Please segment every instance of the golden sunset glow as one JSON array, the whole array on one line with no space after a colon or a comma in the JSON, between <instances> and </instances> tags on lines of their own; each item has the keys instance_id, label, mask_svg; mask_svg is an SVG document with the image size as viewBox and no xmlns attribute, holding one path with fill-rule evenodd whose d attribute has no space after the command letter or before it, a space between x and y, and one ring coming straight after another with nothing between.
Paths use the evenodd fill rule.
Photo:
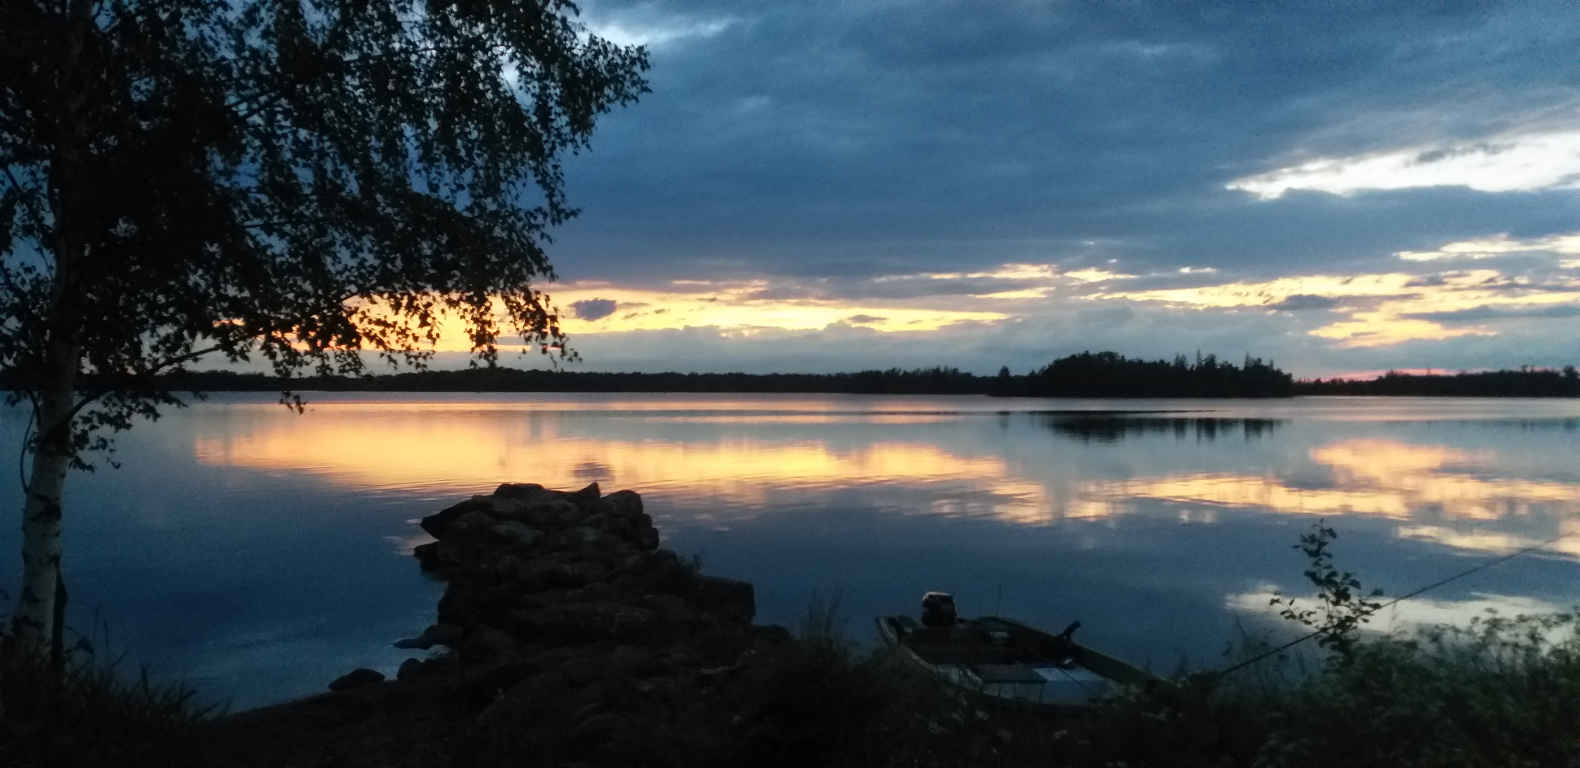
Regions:
<instances>
[{"instance_id":1,"label":"golden sunset glow","mask_svg":"<svg viewBox=\"0 0 1580 768\"><path fill-rule=\"evenodd\" d=\"M1429 282L1406 272L1348 276L1330 275L1306 275L1253 283L1235 282L1196 287L1137 291L1108 291L1087 297L1094 300L1127 300L1160 303L1187 310L1279 308L1280 303L1298 296L1313 296L1334 301L1333 311L1346 313L1349 318L1328 323L1307 331L1312 336L1332 340L1341 348L1383 347L1415 340L1441 340L1467 336L1496 336L1499 332L1482 324L1446 324L1416 316L1482 308L1513 310L1557 306L1580 302L1580 280L1569 280L1560 284L1535 285L1507 279L1496 269L1477 269L1446 273ZM1496 242L1448 244L1444 247L1469 251L1496 246ZM1568 247L1575 238L1555 238L1552 242Z\"/></svg>"}]
</instances>

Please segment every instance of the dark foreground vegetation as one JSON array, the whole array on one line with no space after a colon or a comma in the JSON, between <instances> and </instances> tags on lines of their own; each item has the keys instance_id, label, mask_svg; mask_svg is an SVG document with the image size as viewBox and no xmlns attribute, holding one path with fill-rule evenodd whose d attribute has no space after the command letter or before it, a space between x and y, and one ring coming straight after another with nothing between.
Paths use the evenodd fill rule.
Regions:
<instances>
[{"instance_id":1,"label":"dark foreground vegetation","mask_svg":"<svg viewBox=\"0 0 1580 768\"><path fill-rule=\"evenodd\" d=\"M217 716L194 709L190 691L121 682L105 666L78 655L59 684L46 665L9 650L0 660L0 765L339 766L1214 766L1580 766L1580 649L1575 614L1486 619L1404 635L1363 635L1359 626L1379 604L1332 564L1332 531L1319 525L1302 540L1317 598L1283 602L1285 616L1313 630L1307 649L1327 656L1268 654L1268 643L1243 638L1224 664L1254 655L1268 658L1230 672L1195 674L1096 703L1085 715L1050 715L965 697L888 654L854 648L835 600L814 598L796 632L750 625L749 590L701 574L697 565L648 546L653 536L634 493L588 515L561 505L513 506L482 497L430 519L443 535L419 556L430 571L451 582L435 626L407 646L438 642L451 650L404 666L396 682L352 674L336 683L337 692L244 713ZM599 559L568 544L603 538L613 530L627 570L599 571Z\"/></svg>"},{"instance_id":2,"label":"dark foreground vegetation","mask_svg":"<svg viewBox=\"0 0 1580 768\"><path fill-rule=\"evenodd\" d=\"M1113 352L1085 352L1059 359L1027 374L1012 374L1006 366L996 376L981 376L950 367L873 370L825 374L777 373L598 373L500 367L421 371L386 375L281 377L267 374L212 371L172 373L144 383L165 391L282 391L590 392L806 393L983 395L1061 397L1287 397L1293 393L1293 378L1270 363L1248 356L1242 365L1219 361L1214 355L1198 356L1192 363L1182 354L1170 361L1130 359ZM90 385L108 389L132 385L127 382L89 377ZM0 380L15 389L21 382L0 375Z\"/></svg>"}]
</instances>

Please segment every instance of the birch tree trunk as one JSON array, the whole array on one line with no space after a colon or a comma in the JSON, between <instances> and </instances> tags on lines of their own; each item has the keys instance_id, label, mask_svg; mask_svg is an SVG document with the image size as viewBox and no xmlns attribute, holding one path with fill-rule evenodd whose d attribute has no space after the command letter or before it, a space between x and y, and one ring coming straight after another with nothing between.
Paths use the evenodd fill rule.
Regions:
<instances>
[{"instance_id":1,"label":"birch tree trunk","mask_svg":"<svg viewBox=\"0 0 1580 768\"><path fill-rule=\"evenodd\" d=\"M57 599L63 591L61 581L61 524L64 484L70 466L71 426L75 381L78 365L78 350L68 344L57 344L50 369L51 380L37 407L39 436L24 507L22 525L22 549L23 579L14 616L14 628L17 640L23 649L45 654L57 643L56 632Z\"/></svg>"}]
</instances>

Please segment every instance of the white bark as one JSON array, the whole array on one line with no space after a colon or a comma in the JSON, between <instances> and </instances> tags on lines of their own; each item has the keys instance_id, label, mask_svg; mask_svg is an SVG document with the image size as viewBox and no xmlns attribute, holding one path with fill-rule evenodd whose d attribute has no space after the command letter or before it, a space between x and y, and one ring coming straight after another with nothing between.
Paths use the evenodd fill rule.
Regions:
<instances>
[{"instance_id":1,"label":"white bark","mask_svg":"<svg viewBox=\"0 0 1580 768\"><path fill-rule=\"evenodd\" d=\"M41 653L48 652L54 640L56 601L60 591L61 537L61 515L64 485L70 462L69 449L76 357L72 349L69 370L63 363L55 367L56 379L39 404L37 416L39 436L23 513L22 530L23 579L13 620L16 637L22 648Z\"/></svg>"}]
</instances>

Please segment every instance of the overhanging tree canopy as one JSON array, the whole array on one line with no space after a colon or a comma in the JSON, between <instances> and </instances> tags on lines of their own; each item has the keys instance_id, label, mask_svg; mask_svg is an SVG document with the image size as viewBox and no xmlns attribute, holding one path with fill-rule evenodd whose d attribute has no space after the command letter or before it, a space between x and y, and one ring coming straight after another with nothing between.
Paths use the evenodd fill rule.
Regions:
<instances>
[{"instance_id":1,"label":"overhanging tree canopy","mask_svg":"<svg viewBox=\"0 0 1580 768\"><path fill-rule=\"evenodd\" d=\"M586 147L597 116L646 92L647 51L612 44L589 33L566 0L9 0L0 11L0 106L0 364L35 410L33 465L24 515L23 584L15 621L20 638L47 642L59 566L59 507L66 469L132 420L176 399L144 383L203 354L267 360L276 371L356 372L368 350L396 363L428 360L442 313L465 319L474 354L492 363L501 334L511 331L547 352L564 348L558 318L532 281L554 277L545 249L550 229L576 214L564 198L561 157Z\"/></svg>"}]
</instances>

